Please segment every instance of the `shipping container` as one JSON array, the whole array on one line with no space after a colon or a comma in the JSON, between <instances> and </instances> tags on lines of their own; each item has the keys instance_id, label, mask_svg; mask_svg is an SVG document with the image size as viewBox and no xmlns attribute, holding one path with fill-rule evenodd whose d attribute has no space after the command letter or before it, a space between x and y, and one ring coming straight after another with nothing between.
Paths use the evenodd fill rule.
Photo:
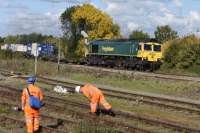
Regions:
<instances>
[{"instance_id":1,"label":"shipping container","mask_svg":"<svg viewBox=\"0 0 200 133\"><path fill-rule=\"evenodd\" d=\"M19 52L26 52L27 50L27 46L23 44L16 44L16 51Z\"/></svg>"},{"instance_id":2,"label":"shipping container","mask_svg":"<svg viewBox=\"0 0 200 133\"><path fill-rule=\"evenodd\" d=\"M27 46L23 44L6 44L0 47L2 48L0 49L5 50L10 50L14 52L26 52L27 50Z\"/></svg>"},{"instance_id":3,"label":"shipping container","mask_svg":"<svg viewBox=\"0 0 200 133\"><path fill-rule=\"evenodd\" d=\"M34 56L38 55L40 57L50 57L54 56L55 48L55 46L51 44L39 43L29 43L27 46L27 54Z\"/></svg>"},{"instance_id":4,"label":"shipping container","mask_svg":"<svg viewBox=\"0 0 200 133\"><path fill-rule=\"evenodd\" d=\"M8 44L5 44L1 46L1 50L8 50Z\"/></svg>"}]
</instances>

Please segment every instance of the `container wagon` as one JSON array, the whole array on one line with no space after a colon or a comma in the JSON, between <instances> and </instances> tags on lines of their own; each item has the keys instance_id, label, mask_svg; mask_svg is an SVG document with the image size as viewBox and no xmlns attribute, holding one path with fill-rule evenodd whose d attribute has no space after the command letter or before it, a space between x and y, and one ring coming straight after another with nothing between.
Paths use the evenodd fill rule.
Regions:
<instances>
[{"instance_id":1,"label":"container wagon","mask_svg":"<svg viewBox=\"0 0 200 133\"><path fill-rule=\"evenodd\" d=\"M55 53L55 46L51 44L39 43L30 43L28 44L27 45L27 55L31 56L35 56L36 54L36 50L37 52L38 57L54 57Z\"/></svg>"}]
</instances>

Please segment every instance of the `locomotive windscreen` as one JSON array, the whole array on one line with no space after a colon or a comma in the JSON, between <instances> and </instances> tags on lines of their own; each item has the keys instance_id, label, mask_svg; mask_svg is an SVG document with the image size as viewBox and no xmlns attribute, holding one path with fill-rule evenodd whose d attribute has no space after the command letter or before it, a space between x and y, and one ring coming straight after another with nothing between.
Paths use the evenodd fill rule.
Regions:
<instances>
[{"instance_id":1,"label":"locomotive windscreen","mask_svg":"<svg viewBox=\"0 0 200 133\"><path fill-rule=\"evenodd\" d=\"M154 45L154 51L159 51L157 52L161 51L161 46L159 45Z\"/></svg>"},{"instance_id":2,"label":"locomotive windscreen","mask_svg":"<svg viewBox=\"0 0 200 133\"><path fill-rule=\"evenodd\" d=\"M98 53L98 45L93 45L92 48L92 53Z\"/></svg>"}]
</instances>

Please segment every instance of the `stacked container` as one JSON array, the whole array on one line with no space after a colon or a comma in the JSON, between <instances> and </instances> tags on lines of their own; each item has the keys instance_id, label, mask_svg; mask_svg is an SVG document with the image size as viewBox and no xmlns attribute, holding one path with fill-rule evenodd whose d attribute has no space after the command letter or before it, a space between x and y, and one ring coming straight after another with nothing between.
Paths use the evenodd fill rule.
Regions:
<instances>
[{"instance_id":1,"label":"stacked container","mask_svg":"<svg viewBox=\"0 0 200 133\"><path fill-rule=\"evenodd\" d=\"M27 54L34 56L36 56L36 55L40 57L53 57L55 48L54 45L50 44L38 43L29 43L27 46Z\"/></svg>"}]
</instances>

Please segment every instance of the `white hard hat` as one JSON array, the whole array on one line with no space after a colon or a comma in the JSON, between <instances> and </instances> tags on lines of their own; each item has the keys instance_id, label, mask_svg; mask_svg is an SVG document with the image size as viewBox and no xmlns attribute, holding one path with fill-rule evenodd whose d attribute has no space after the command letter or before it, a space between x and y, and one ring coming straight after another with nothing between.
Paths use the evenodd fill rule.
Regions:
<instances>
[{"instance_id":1,"label":"white hard hat","mask_svg":"<svg viewBox=\"0 0 200 133\"><path fill-rule=\"evenodd\" d=\"M75 92L79 93L80 91L81 86L80 88L80 86L76 86L75 88Z\"/></svg>"}]
</instances>

